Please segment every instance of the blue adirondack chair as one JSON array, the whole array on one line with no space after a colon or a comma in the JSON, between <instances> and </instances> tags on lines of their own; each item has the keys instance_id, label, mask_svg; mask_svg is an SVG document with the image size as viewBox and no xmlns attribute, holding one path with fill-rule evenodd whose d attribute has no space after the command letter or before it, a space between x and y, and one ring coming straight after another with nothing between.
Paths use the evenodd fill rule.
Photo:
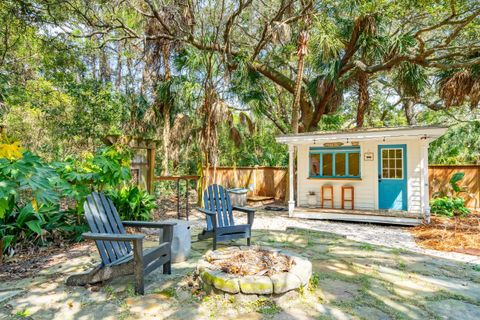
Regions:
<instances>
[{"instance_id":1,"label":"blue adirondack chair","mask_svg":"<svg viewBox=\"0 0 480 320\"><path fill-rule=\"evenodd\" d=\"M214 184L209 186L208 186L204 193L204 208L199 208L198 210L206 215L206 220L207 226L198 237L199 240L213 238L213 250L215 250L219 241L225 241L242 238L247 238L247 245L250 245L251 235L251 229L254 218L255 210L248 208L234 206L232 207L228 191L219 185ZM234 221L233 214L233 210L247 213L247 224L236 225Z\"/></svg>"},{"instance_id":2,"label":"blue adirondack chair","mask_svg":"<svg viewBox=\"0 0 480 320\"><path fill-rule=\"evenodd\" d=\"M144 276L163 265L163 273L171 274L171 245L175 223L165 222L122 221L112 201L103 194L95 192L88 196L84 204L85 216L91 231L81 235L86 239L95 240L102 262L94 269L84 273L71 275L66 281L67 285L86 285L105 281L115 277L134 274L135 282L135 293L144 294ZM143 250L144 235L138 234L127 234L124 227L147 228L163 228L163 235L158 246L150 249Z\"/></svg>"}]
</instances>

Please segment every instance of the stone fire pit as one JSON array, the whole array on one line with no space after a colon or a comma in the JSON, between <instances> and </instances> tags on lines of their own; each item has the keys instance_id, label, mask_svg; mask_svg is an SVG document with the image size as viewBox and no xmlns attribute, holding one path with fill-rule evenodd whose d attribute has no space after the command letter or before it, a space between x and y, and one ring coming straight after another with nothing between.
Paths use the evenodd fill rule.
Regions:
<instances>
[{"instance_id":1,"label":"stone fire pit","mask_svg":"<svg viewBox=\"0 0 480 320\"><path fill-rule=\"evenodd\" d=\"M251 246L253 247L230 247L208 252L199 261L197 268L197 272L201 281L206 289L214 287L218 290L234 294L238 293L267 295L270 294L281 294L307 285L312 273L312 266L311 262L303 258L283 250L277 250L269 248Z\"/></svg>"}]
</instances>

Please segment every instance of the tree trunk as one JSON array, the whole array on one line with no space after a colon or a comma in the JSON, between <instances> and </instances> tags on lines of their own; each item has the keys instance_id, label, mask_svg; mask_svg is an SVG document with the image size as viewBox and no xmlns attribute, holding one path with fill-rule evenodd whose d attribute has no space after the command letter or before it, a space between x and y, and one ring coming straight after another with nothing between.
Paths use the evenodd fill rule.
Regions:
<instances>
[{"instance_id":1,"label":"tree trunk","mask_svg":"<svg viewBox=\"0 0 480 320\"><path fill-rule=\"evenodd\" d=\"M164 124L162 136L163 140L163 148L162 165L164 173L164 175L168 175L169 173L169 162L170 128L170 105L166 104L163 109L163 114Z\"/></svg>"},{"instance_id":2,"label":"tree trunk","mask_svg":"<svg viewBox=\"0 0 480 320\"><path fill-rule=\"evenodd\" d=\"M302 90L303 73L304 69L305 57L307 53L308 32L304 30L300 32L297 51L298 57L298 61L297 76L294 93L294 101L292 107L292 133L294 134L298 133L299 121L299 109Z\"/></svg>"},{"instance_id":3,"label":"tree trunk","mask_svg":"<svg viewBox=\"0 0 480 320\"><path fill-rule=\"evenodd\" d=\"M415 116L413 106L414 108L414 104L412 100L411 99L407 99L403 104L405 115L408 125L416 125L417 123Z\"/></svg>"},{"instance_id":4,"label":"tree trunk","mask_svg":"<svg viewBox=\"0 0 480 320\"><path fill-rule=\"evenodd\" d=\"M369 107L370 101L368 89L368 74L364 72L360 72L358 76L358 103L357 107L356 126L358 128L362 128L364 124L364 120L365 114Z\"/></svg>"},{"instance_id":5,"label":"tree trunk","mask_svg":"<svg viewBox=\"0 0 480 320\"><path fill-rule=\"evenodd\" d=\"M291 121L292 129L292 133L296 134L297 132L298 134L299 118L299 110L300 98L302 82L302 77L304 65L304 56L302 55L300 56L299 57L298 66L297 73L298 71L297 77L296 90L295 88L294 101L292 107L292 123Z\"/></svg>"},{"instance_id":6,"label":"tree trunk","mask_svg":"<svg viewBox=\"0 0 480 320\"><path fill-rule=\"evenodd\" d=\"M163 101L163 116L164 124L162 138L163 136L163 154L162 163L164 175L169 175L169 161L170 155L169 157L170 141L170 113L171 105L170 101ZM165 74L164 77L164 81L170 81L171 77L171 73L169 63L169 46L162 48L162 54L164 65L164 70Z\"/></svg>"},{"instance_id":7,"label":"tree trunk","mask_svg":"<svg viewBox=\"0 0 480 320\"><path fill-rule=\"evenodd\" d=\"M96 54L92 54L91 59L91 63L90 61L92 68L92 76L94 80L96 80L98 79L97 68L97 58Z\"/></svg>"},{"instance_id":8,"label":"tree trunk","mask_svg":"<svg viewBox=\"0 0 480 320\"><path fill-rule=\"evenodd\" d=\"M117 52L118 50L117 57L116 68L115 83L115 87L117 91L121 91L122 75L123 64L122 60L122 56L123 46L121 42L118 42L117 47Z\"/></svg>"},{"instance_id":9,"label":"tree trunk","mask_svg":"<svg viewBox=\"0 0 480 320\"><path fill-rule=\"evenodd\" d=\"M99 60L100 66L99 65L100 71L100 79L103 83L107 83L111 81L111 68L109 62L108 56L104 47L100 53L100 62Z\"/></svg>"}]
</instances>

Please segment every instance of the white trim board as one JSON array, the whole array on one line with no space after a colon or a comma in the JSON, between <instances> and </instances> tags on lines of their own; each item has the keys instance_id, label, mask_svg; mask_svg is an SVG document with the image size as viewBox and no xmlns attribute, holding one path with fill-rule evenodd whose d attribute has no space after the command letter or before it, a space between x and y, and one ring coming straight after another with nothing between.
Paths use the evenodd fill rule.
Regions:
<instances>
[{"instance_id":1,"label":"white trim board","mask_svg":"<svg viewBox=\"0 0 480 320\"><path fill-rule=\"evenodd\" d=\"M381 128L373 130L357 130L333 132L316 132L287 135L283 135L276 137L276 142L287 144L310 144L313 142L328 142L343 141L347 140L352 141L379 140L386 140L390 141L422 138L427 139L436 139L445 133L448 128L446 127L430 127L425 127L388 128Z\"/></svg>"},{"instance_id":2,"label":"white trim board","mask_svg":"<svg viewBox=\"0 0 480 320\"><path fill-rule=\"evenodd\" d=\"M416 226L422 224L422 219L411 218L397 217L384 216L370 215L346 214L336 213L316 213L294 212L293 215L294 218L299 218L317 220L349 221L352 222L375 223L382 224L390 224L412 226Z\"/></svg>"}]
</instances>

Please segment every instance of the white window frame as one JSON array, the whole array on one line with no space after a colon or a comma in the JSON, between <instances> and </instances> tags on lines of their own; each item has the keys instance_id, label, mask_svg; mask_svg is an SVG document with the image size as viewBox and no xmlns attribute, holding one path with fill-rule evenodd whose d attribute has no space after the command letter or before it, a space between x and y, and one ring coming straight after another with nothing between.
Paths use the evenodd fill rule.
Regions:
<instances>
[{"instance_id":1,"label":"white window frame","mask_svg":"<svg viewBox=\"0 0 480 320\"><path fill-rule=\"evenodd\" d=\"M401 166L401 178L387 178L383 176L383 163L384 159L383 154L380 155L381 161L380 165L381 167L381 172L380 172L382 181L383 180L404 180L404 156L404 152L403 148L399 148L395 147L391 148L384 148L382 147L380 151L381 151L382 154L384 150L400 150L401 152L401 156L400 160L402 161ZM394 170L397 170L396 164L394 168ZM395 157L394 160L398 160L399 159ZM387 170L391 169L393 168L389 168ZM390 158L387 159L390 160Z\"/></svg>"}]
</instances>

